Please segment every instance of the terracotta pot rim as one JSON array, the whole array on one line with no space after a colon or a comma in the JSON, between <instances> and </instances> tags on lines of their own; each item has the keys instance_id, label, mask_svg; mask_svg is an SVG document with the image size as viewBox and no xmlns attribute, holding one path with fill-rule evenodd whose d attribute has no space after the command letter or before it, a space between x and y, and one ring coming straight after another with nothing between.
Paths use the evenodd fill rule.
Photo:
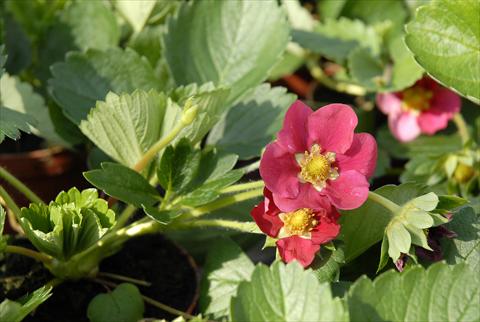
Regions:
<instances>
[{"instance_id":1,"label":"terracotta pot rim","mask_svg":"<svg viewBox=\"0 0 480 322\"><path fill-rule=\"evenodd\" d=\"M7 160L26 159L43 159L47 157L52 155L56 155L64 153L70 153L71 151L60 145L57 145L49 147L35 150L26 152L14 153L0 153L0 160L4 160L9 161Z\"/></svg>"}]
</instances>

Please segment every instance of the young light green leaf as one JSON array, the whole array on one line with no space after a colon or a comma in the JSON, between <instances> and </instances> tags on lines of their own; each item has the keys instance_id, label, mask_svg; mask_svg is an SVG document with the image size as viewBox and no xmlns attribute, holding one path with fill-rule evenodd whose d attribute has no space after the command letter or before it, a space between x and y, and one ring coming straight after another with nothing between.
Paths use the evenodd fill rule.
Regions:
<instances>
[{"instance_id":1,"label":"young light green leaf","mask_svg":"<svg viewBox=\"0 0 480 322\"><path fill-rule=\"evenodd\" d=\"M230 308L230 320L235 321L344 321L348 320L342 304L340 300L332 298L330 287L328 283L320 284L312 271L305 270L296 262L286 265L281 262L276 262L269 268L261 264L256 267L249 282L243 282L239 285L236 296L232 298Z\"/></svg>"},{"instance_id":2,"label":"young light green leaf","mask_svg":"<svg viewBox=\"0 0 480 322\"><path fill-rule=\"evenodd\" d=\"M186 85L192 83L203 84L211 81L216 85L222 85L231 86L232 90L229 97L229 103L235 100L241 95L267 78L269 71L280 58L288 42L289 30L285 15L275 0L263 1L196 1L183 3L176 18L169 21L168 30L164 38L166 60L176 85ZM190 54L184 56L185 51Z\"/></svg>"},{"instance_id":3,"label":"young light green leaf","mask_svg":"<svg viewBox=\"0 0 480 322\"><path fill-rule=\"evenodd\" d=\"M109 195L127 203L133 204L137 207L141 207L143 205L151 206L159 201L160 197L156 189L139 173L131 169L120 164L108 162L101 163L102 169L98 169L84 172L84 176L90 183L98 188L103 190Z\"/></svg>"},{"instance_id":4,"label":"young light green leaf","mask_svg":"<svg viewBox=\"0 0 480 322\"><path fill-rule=\"evenodd\" d=\"M112 321L123 322L134 322L142 319L145 307L141 293L135 285L127 283L122 283L115 288L111 293L101 294L98 295L92 299L88 306L87 313L88 319L92 322L108 322Z\"/></svg>"},{"instance_id":5,"label":"young light green leaf","mask_svg":"<svg viewBox=\"0 0 480 322\"><path fill-rule=\"evenodd\" d=\"M438 263L431 266L426 270L420 266L415 266L401 273L389 271L376 278L373 282L365 277L360 278L350 287L347 298L348 307L351 321L478 321L480 317L479 303L480 299L480 290L477 286L480 282L480 275L470 269L464 264L449 266L444 263Z\"/></svg>"},{"instance_id":6,"label":"young light green leaf","mask_svg":"<svg viewBox=\"0 0 480 322\"><path fill-rule=\"evenodd\" d=\"M154 7L155 7L156 1L146 0L129 1L115 0L115 7L121 14L132 26L135 32L136 33L140 32L143 28L147 21Z\"/></svg>"},{"instance_id":7,"label":"young light green leaf","mask_svg":"<svg viewBox=\"0 0 480 322\"><path fill-rule=\"evenodd\" d=\"M286 89L279 87L272 88L267 84L262 84L249 92L242 101L234 105L213 128L208 137L207 143L215 146L221 151L238 154L240 159L249 159L260 155L261 151L266 144L270 142L281 127L284 115L289 106L294 102L296 96L286 93Z\"/></svg>"},{"instance_id":8,"label":"young light green leaf","mask_svg":"<svg viewBox=\"0 0 480 322\"><path fill-rule=\"evenodd\" d=\"M175 120L181 115L181 109L163 94L153 90L146 92L139 89L130 94L118 95L110 92L106 97L105 101L98 101L95 108L91 110L86 120L82 121L80 125L82 132L110 157L128 167L133 167L143 156L148 149L163 136L169 133L175 124Z\"/></svg>"},{"instance_id":9,"label":"young light green leaf","mask_svg":"<svg viewBox=\"0 0 480 322\"><path fill-rule=\"evenodd\" d=\"M434 210L437 206L439 202L439 200L438 196L434 193L432 192L428 192L430 193L415 198L411 200L408 204L409 204L413 206L426 211L430 211Z\"/></svg>"},{"instance_id":10,"label":"young light green leaf","mask_svg":"<svg viewBox=\"0 0 480 322\"><path fill-rule=\"evenodd\" d=\"M21 298L16 301L14 301L7 299L3 300L0 304L0 321L17 322L21 322L23 319L51 296L52 287L43 286L32 293Z\"/></svg>"},{"instance_id":11,"label":"young light green leaf","mask_svg":"<svg viewBox=\"0 0 480 322\"><path fill-rule=\"evenodd\" d=\"M347 263L378 242L382 240L385 229L390 221L393 217L392 213L379 204L368 199L360 208L349 211L342 211L342 215L340 221L342 228L340 238L345 242L345 259ZM393 201L399 205L401 205L421 194L425 194L425 187L412 183L408 183L397 186L393 185L387 185L375 190L375 192Z\"/></svg>"},{"instance_id":12,"label":"young light green leaf","mask_svg":"<svg viewBox=\"0 0 480 322\"><path fill-rule=\"evenodd\" d=\"M386 227L386 234L388 238L389 245L388 252L389 256L395 261L400 257L401 253L407 254L409 250L411 245L411 237L408 231L400 221L393 221Z\"/></svg>"},{"instance_id":13,"label":"young light green leaf","mask_svg":"<svg viewBox=\"0 0 480 322\"><path fill-rule=\"evenodd\" d=\"M231 298L236 295L238 286L241 282L250 280L254 267L248 256L243 253L240 247L228 238L222 238L217 244L216 242L208 253L203 272L201 284L201 291L199 301L200 310L209 316L213 319L223 319L228 316Z\"/></svg>"},{"instance_id":14,"label":"young light green leaf","mask_svg":"<svg viewBox=\"0 0 480 322\"><path fill-rule=\"evenodd\" d=\"M43 204L30 204L29 208L22 208L20 222L25 234L35 247L41 251L54 257L59 260L67 260L77 253L82 251L95 243L112 227L115 222L115 214L112 210L108 209L108 203L104 200L98 197L98 192L94 189L88 189L81 192L74 187L67 192L62 192L57 196L56 200L51 202L48 206Z\"/></svg>"},{"instance_id":15,"label":"young light green leaf","mask_svg":"<svg viewBox=\"0 0 480 322\"><path fill-rule=\"evenodd\" d=\"M94 107L97 100L104 100L109 91L120 93L130 93L137 89L147 91L153 89L159 90L163 88L162 82L157 78L152 67L146 58L139 56L136 52L129 48L122 50L117 47L103 51L90 49L85 53L74 52L67 54L65 62L56 63L50 68L53 76L49 81L52 96L61 107L68 118L77 124L86 119L90 109Z\"/></svg>"},{"instance_id":16,"label":"young light green leaf","mask_svg":"<svg viewBox=\"0 0 480 322\"><path fill-rule=\"evenodd\" d=\"M406 27L407 32L406 43L415 56L415 58L430 75L445 85L457 91L477 103L480 101L480 32L478 16L480 9L480 3L475 0L456 1L452 0L438 0L421 7L416 12L415 18Z\"/></svg>"},{"instance_id":17,"label":"young light green leaf","mask_svg":"<svg viewBox=\"0 0 480 322\"><path fill-rule=\"evenodd\" d=\"M60 20L64 28L68 28L77 48L82 50L91 49L105 50L117 45L120 39L120 30L115 16L111 10L101 1L81 1L74 2L61 12Z\"/></svg>"}]
</instances>

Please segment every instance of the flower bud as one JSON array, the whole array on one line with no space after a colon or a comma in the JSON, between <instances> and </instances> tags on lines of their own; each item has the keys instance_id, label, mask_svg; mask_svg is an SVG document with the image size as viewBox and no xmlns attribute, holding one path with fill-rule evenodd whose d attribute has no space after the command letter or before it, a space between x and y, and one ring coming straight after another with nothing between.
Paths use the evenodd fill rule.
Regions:
<instances>
[{"instance_id":1,"label":"flower bud","mask_svg":"<svg viewBox=\"0 0 480 322\"><path fill-rule=\"evenodd\" d=\"M196 105L193 106L188 108L189 109L184 109L181 119L181 121L184 125L188 125L192 123L196 116L198 111L198 106Z\"/></svg>"},{"instance_id":2,"label":"flower bud","mask_svg":"<svg viewBox=\"0 0 480 322\"><path fill-rule=\"evenodd\" d=\"M459 163L456 168L454 174L454 176L455 180L459 183L465 183L469 181L474 175L475 173L474 168L470 166L463 163Z\"/></svg>"}]
</instances>

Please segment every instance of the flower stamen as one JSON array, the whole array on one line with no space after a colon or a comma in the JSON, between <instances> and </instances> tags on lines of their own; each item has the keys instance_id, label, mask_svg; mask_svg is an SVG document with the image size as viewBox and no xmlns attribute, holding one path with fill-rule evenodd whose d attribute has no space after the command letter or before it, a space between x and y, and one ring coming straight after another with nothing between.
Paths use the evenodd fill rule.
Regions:
<instances>
[{"instance_id":1,"label":"flower stamen","mask_svg":"<svg viewBox=\"0 0 480 322\"><path fill-rule=\"evenodd\" d=\"M300 181L310 183L319 191L326 187L326 180L334 180L339 177L338 168L331 165L335 162L336 156L334 152L327 152L322 155L320 145L315 144L311 147L310 152L306 151L302 154L296 156L298 164L300 165L301 169L299 176Z\"/></svg>"},{"instance_id":2,"label":"flower stamen","mask_svg":"<svg viewBox=\"0 0 480 322\"><path fill-rule=\"evenodd\" d=\"M407 89L402 92L403 98L402 97L403 103L402 108L403 106L404 110L411 111L417 113L430 109L430 100L432 99L433 95L432 91L431 91L419 86L415 86Z\"/></svg>"},{"instance_id":3,"label":"flower stamen","mask_svg":"<svg viewBox=\"0 0 480 322\"><path fill-rule=\"evenodd\" d=\"M282 221L283 221L284 225L282 229L281 235L289 236L296 235L304 237L310 237L310 231L319 223L313 210L308 208L302 208L295 211L286 213L281 213L279 216Z\"/></svg>"}]
</instances>

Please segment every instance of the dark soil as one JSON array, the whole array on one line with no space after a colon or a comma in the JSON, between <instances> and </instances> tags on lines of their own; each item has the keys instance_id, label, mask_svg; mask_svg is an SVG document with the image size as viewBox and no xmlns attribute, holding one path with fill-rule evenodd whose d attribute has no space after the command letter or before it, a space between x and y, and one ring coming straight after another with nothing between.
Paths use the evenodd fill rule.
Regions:
<instances>
[{"instance_id":1,"label":"dark soil","mask_svg":"<svg viewBox=\"0 0 480 322\"><path fill-rule=\"evenodd\" d=\"M137 238L126 243L124 248L118 253L104 260L99 271L118 274L149 282L151 286L138 286L142 294L182 311L187 311L196 300L198 283L196 271L187 255L174 244L161 235L150 235ZM73 282L66 282L54 288L53 295L36 310L32 316L27 317L24 321L47 322L73 322L88 321L86 314L88 305L91 299L99 293L108 291L108 287L89 280L81 280ZM53 278L50 273L32 260L16 255L8 255L0 264L3 270L0 274L0 303L4 297L15 299L34 290ZM173 316L146 303L144 316L172 320ZM11 276L25 275L27 277L12 289L13 282L5 278ZM109 278L108 281L118 284L123 282ZM16 243L25 244L25 240Z\"/></svg>"}]
</instances>

